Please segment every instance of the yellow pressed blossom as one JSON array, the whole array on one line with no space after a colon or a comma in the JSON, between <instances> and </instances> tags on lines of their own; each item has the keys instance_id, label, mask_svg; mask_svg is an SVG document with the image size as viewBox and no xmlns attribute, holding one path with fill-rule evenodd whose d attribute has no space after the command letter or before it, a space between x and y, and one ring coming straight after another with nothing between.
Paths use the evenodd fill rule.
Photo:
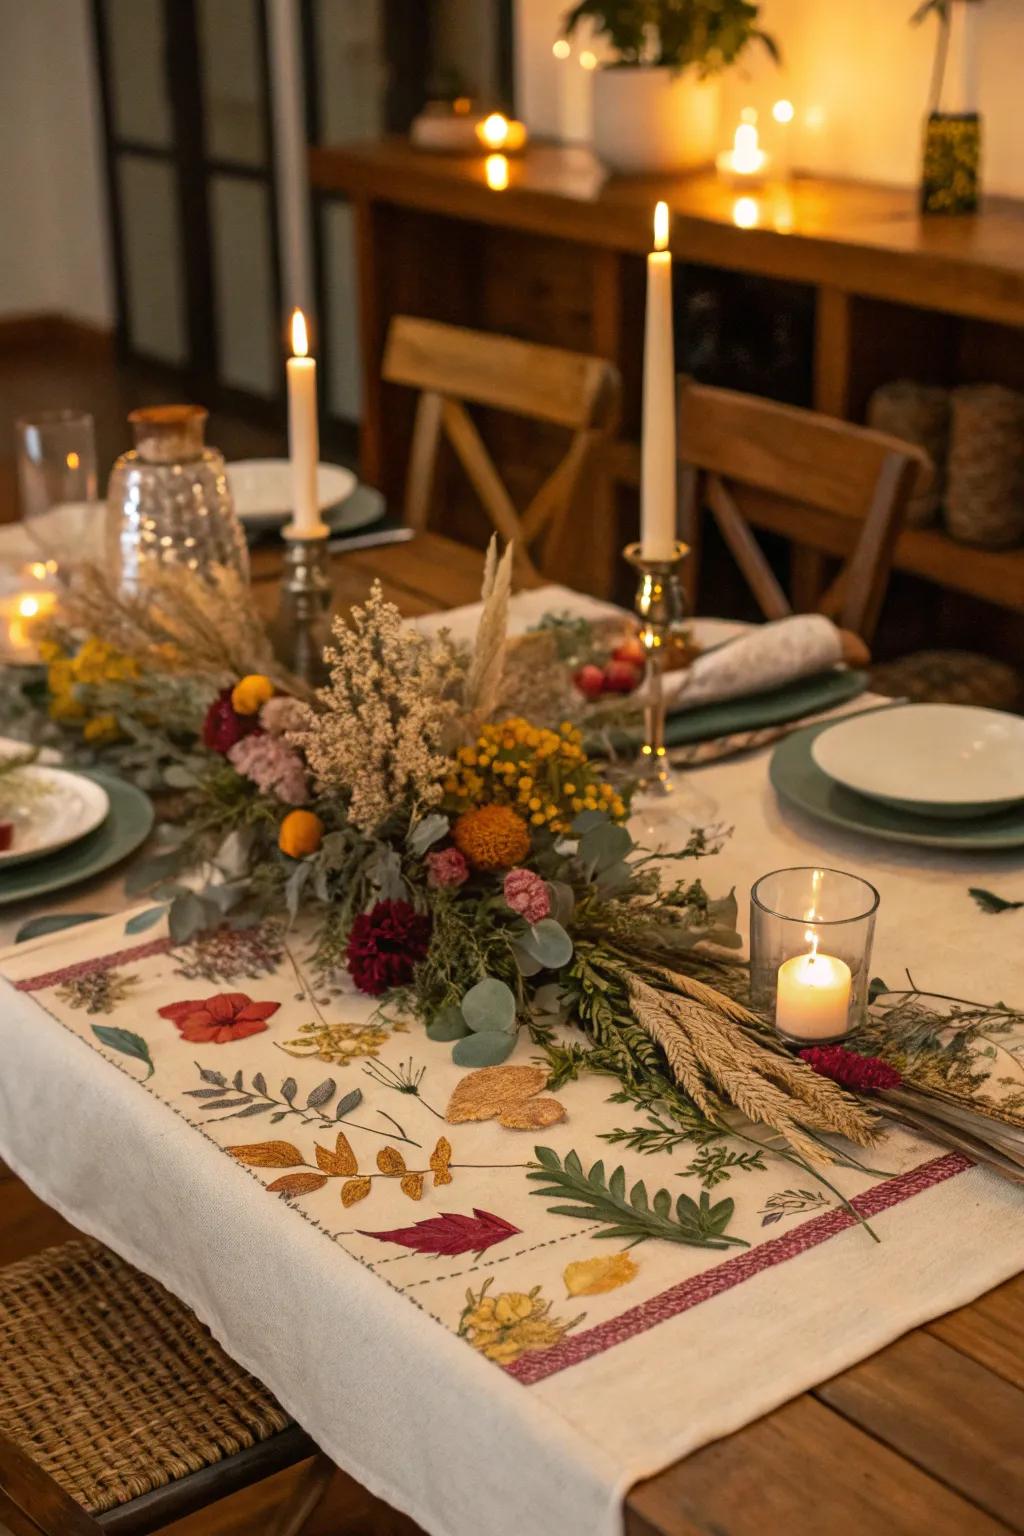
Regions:
<instances>
[{"instance_id":1,"label":"yellow pressed blossom","mask_svg":"<svg viewBox=\"0 0 1024 1536\"><path fill-rule=\"evenodd\" d=\"M82 697L82 689L92 685L130 680L138 676L139 668L137 662L96 637L87 637L75 654L66 654L52 641L46 643L45 658L48 662L47 683L50 695L49 710L51 718L64 722L85 722L83 733L90 741L101 742L115 739L118 733L117 720L108 711L90 721L87 706Z\"/></svg>"},{"instance_id":2,"label":"yellow pressed blossom","mask_svg":"<svg viewBox=\"0 0 1024 1536\"><path fill-rule=\"evenodd\" d=\"M626 805L586 756L580 732L567 721L556 731L534 725L518 716L483 726L475 744L459 749L453 773L448 774L444 786L448 809L457 812L489 804L516 807L534 826L544 826L557 833L568 831L574 815L582 808L602 808L617 821L626 818Z\"/></svg>"},{"instance_id":3,"label":"yellow pressed blossom","mask_svg":"<svg viewBox=\"0 0 1024 1536\"><path fill-rule=\"evenodd\" d=\"M511 1291L492 1296L487 1293L493 1280L488 1279L477 1293L467 1289L466 1304L460 1317L458 1334L486 1357L500 1364L511 1364L524 1354L549 1348L560 1341L566 1332L580 1322L585 1313L569 1321L550 1316L551 1303L542 1300L539 1285L526 1293Z\"/></svg>"}]
</instances>

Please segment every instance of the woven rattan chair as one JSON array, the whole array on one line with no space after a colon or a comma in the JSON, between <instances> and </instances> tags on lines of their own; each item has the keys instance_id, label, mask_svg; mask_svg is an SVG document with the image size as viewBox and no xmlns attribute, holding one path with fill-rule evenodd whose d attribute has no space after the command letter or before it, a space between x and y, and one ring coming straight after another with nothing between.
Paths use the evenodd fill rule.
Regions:
<instances>
[{"instance_id":1,"label":"woven rattan chair","mask_svg":"<svg viewBox=\"0 0 1024 1536\"><path fill-rule=\"evenodd\" d=\"M289 1508L261 1530L263 1536L297 1536L326 1491L334 1468L266 1390L225 1354L197 1318L168 1292L96 1242L77 1239L0 1269L0 1521L18 1536L142 1536L301 1461L314 1457Z\"/></svg>"}]
</instances>

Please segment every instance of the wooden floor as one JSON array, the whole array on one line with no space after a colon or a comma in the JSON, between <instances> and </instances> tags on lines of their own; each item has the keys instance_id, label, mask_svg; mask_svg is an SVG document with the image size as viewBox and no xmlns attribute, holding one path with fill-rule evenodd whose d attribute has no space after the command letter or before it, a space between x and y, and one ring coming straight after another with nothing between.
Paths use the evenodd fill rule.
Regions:
<instances>
[{"instance_id":1,"label":"wooden floor","mask_svg":"<svg viewBox=\"0 0 1024 1536\"><path fill-rule=\"evenodd\" d=\"M968 1306L914 1331L871 1358L724 1440L714 1443L634 1489L627 1502L626 1536L985 1536L1024 1536L1024 1275ZM405 613L415 613L472 600L479 591L480 556L439 539L416 552L409 545L347 555L335 564L338 598L362 598L373 574L381 575L387 593ZM308 1536L416 1536L414 1525L375 1502L340 1473ZM0 1182L0 1264L67 1237L70 1229L15 1179ZM295 1476L290 1473L172 1528L177 1536L232 1536L264 1530ZM255 563L261 594L272 601L277 558L267 551Z\"/></svg>"}]
</instances>

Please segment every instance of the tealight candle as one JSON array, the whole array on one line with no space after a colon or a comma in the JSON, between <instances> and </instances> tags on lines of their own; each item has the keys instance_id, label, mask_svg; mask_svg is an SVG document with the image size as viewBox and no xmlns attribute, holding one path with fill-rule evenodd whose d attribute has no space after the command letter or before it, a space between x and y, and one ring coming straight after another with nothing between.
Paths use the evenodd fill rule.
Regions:
<instances>
[{"instance_id":1,"label":"tealight candle","mask_svg":"<svg viewBox=\"0 0 1024 1536\"><path fill-rule=\"evenodd\" d=\"M749 108L735 130L733 147L716 156L716 165L719 172L736 180L749 182L762 178L768 169L768 156L760 146L759 135L756 123L756 115Z\"/></svg>"},{"instance_id":2,"label":"tealight candle","mask_svg":"<svg viewBox=\"0 0 1024 1536\"><path fill-rule=\"evenodd\" d=\"M808 952L785 961L778 969L776 1003L776 1028L784 1035L799 1040L833 1040L848 1033L852 975L849 965L840 959L818 952L818 937L810 935L811 948Z\"/></svg>"}]
</instances>

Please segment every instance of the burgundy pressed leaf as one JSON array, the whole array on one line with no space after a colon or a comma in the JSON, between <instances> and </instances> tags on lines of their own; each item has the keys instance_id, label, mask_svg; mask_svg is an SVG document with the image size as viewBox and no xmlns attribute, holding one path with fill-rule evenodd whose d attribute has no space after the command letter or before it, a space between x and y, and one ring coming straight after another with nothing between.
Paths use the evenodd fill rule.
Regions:
<instances>
[{"instance_id":1,"label":"burgundy pressed leaf","mask_svg":"<svg viewBox=\"0 0 1024 1536\"><path fill-rule=\"evenodd\" d=\"M472 1216L455 1213L445 1213L405 1227L384 1231L362 1231L361 1235L370 1236L424 1253L440 1256L454 1256L469 1252L479 1253L511 1236L519 1234L520 1230L497 1215L474 1208Z\"/></svg>"}]
</instances>

